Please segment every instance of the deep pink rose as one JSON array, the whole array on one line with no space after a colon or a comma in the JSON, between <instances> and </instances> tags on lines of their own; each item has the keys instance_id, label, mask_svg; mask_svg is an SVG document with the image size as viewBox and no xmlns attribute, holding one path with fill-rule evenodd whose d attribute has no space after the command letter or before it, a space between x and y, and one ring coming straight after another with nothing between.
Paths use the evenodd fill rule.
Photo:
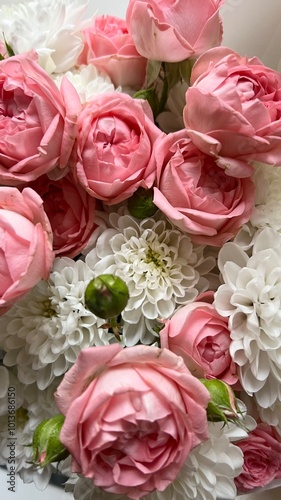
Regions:
<instances>
[{"instance_id":1,"label":"deep pink rose","mask_svg":"<svg viewBox=\"0 0 281 500\"><path fill-rule=\"evenodd\" d=\"M231 340L227 319L220 316L217 312L213 305L204 301L198 300L181 308L166 322L164 327L160 333L161 347L169 349L176 354L182 357L185 363L193 375L200 378L217 378L222 380L231 385L235 384L238 379L236 372L236 366L231 358L229 350Z\"/></svg>"},{"instance_id":2,"label":"deep pink rose","mask_svg":"<svg viewBox=\"0 0 281 500\"><path fill-rule=\"evenodd\" d=\"M254 183L249 179L237 179L226 175L224 171L216 165L215 159L199 151L188 136L184 129L166 136L155 144L155 155L157 166L157 176L154 191L154 203L173 223L183 231L188 233L196 242L216 246L220 246L234 236L242 225L249 220L254 201Z\"/></svg>"},{"instance_id":3,"label":"deep pink rose","mask_svg":"<svg viewBox=\"0 0 281 500\"><path fill-rule=\"evenodd\" d=\"M91 195L109 204L116 204L130 197L138 187L151 187L155 177L155 162L153 153L153 146L156 138L164 135L156 126L153 121L149 105L145 101L134 99L128 95L116 92L99 95L88 103L79 116L78 123L77 156L75 163L76 173L79 182Z\"/></svg>"},{"instance_id":4,"label":"deep pink rose","mask_svg":"<svg viewBox=\"0 0 281 500\"><path fill-rule=\"evenodd\" d=\"M91 196L78 184L74 180L72 176L69 174L58 181L51 181L47 176L42 176L30 185L41 197L44 203L44 209L50 221L53 233L53 247L54 251L57 256L63 256L74 257L78 255L88 242L90 237L97 226L95 223L95 212L96 200Z\"/></svg>"},{"instance_id":5,"label":"deep pink rose","mask_svg":"<svg viewBox=\"0 0 281 500\"><path fill-rule=\"evenodd\" d=\"M43 208L43 201L37 193L28 187L21 192L15 187L0 187L0 267L1 271L0 290L0 310L3 314L15 301L32 288L42 279L47 279L53 262L54 256L52 249L52 234L50 224Z\"/></svg>"},{"instance_id":6,"label":"deep pink rose","mask_svg":"<svg viewBox=\"0 0 281 500\"><path fill-rule=\"evenodd\" d=\"M79 64L92 64L101 71L106 72L116 87L121 86L133 87L139 88L143 86L145 80L147 60L138 53L131 37L128 32L126 22L122 19L112 16L102 16L93 18L94 25L84 30L85 42L83 52L79 60Z\"/></svg>"},{"instance_id":7,"label":"deep pink rose","mask_svg":"<svg viewBox=\"0 0 281 500\"><path fill-rule=\"evenodd\" d=\"M61 441L73 456L73 470L93 480L94 484L107 492L126 495L133 499L138 499L156 490L163 491L176 477L192 448L208 438L206 413L205 409L210 396L201 382L191 375L181 358L165 349L141 345L122 349L118 343L113 345L86 349L80 353L75 364L65 376L57 391L55 398L60 412L66 416L60 436Z\"/></svg>"},{"instance_id":8,"label":"deep pink rose","mask_svg":"<svg viewBox=\"0 0 281 500\"><path fill-rule=\"evenodd\" d=\"M243 469L240 475L234 479L238 490L242 492L246 492L255 488L263 487L267 485L273 480L281 477L281 438L273 428L266 424L260 423L256 429L249 433L248 437L240 441L234 443L241 448L244 456L244 462Z\"/></svg>"},{"instance_id":9,"label":"deep pink rose","mask_svg":"<svg viewBox=\"0 0 281 500\"><path fill-rule=\"evenodd\" d=\"M278 72L266 67L256 58L249 59L238 54L227 48L220 47L206 52L194 65L191 77L191 84L186 93L186 105L184 109L184 122L190 136L197 147L206 153L214 155L218 164L225 169L229 175L243 177L251 175L254 167L247 165L248 161L257 160L272 165L281 165L281 76Z\"/></svg>"},{"instance_id":10,"label":"deep pink rose","mask_svg":"<svg viewBox=\"0 0 281 500\"><path fill-rule=\"evenodd\" d=\"M201 2L190 0L130 0L127 10L126 19L129 31L139 53L148 59L169 62L178 62L190 58L195 58L208 49L220 44L222 39L222 26L218 11L224 0L205 0Z\"/></svg>"},{"instance_id":11,"label":"deep pink rose","mask_svg":"<svg viewBox=\"0 0 281 500\"><path fill-rule=\"evenodd\" d=\"M0 106L0 183L7 185L17 185L32 181L57 167L59 170L65 167L70 156L76 133L76 119L81 106L76 90L68 80L64 78L60 91L49 75L36 62L37 55L30 53L19 55L0 61L0 87L1 91Z\"/></svg>"}]
</instances>

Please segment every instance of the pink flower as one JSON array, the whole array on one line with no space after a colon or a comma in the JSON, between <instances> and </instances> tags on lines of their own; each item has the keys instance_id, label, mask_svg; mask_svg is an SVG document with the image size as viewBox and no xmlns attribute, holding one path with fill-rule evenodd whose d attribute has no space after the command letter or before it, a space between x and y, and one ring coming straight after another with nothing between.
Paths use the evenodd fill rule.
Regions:
<instances>
[{"instance_id":1,"label":"pink flower","mask_svg":"<svg viewBox=\"0 0 281 500\"><path fill-rule=\"evenodd\" d=\"M222 380L231 385L235 384L238 379L236 372L236 364L232 361L229 350L231 340L227 319L220 316L215 309L212 304L208 303L203 300L198 300L181 308L166 322L164 328L160 331L161 347L169 349L176 354L182 357L186 365L194 376L204 378L217 378Z\"/></svg>"},{"instance_id":2,"label":"pink flower","mask_svg":"<svg viewBox=\"0 0 281 500\"><path fill-rule=\"evenodd\" d=\"M154 124L149 105L145 101L134 99L126 94L116 93L109 93L95 97L85 106L78 119L78 130L76 168L76 174L79 182L91 195L109 204L116 204L130 197L138 187L151 187L155 176L155 161L152 154L154 143L157 137L165 135Z\"/></svg>"},{"instance_id":3,"label":"pink flower","mask_svg":"<svg viewBox=\"0 0 281 500\"><path fill-rule=\"evenodd\" d=\"M17 188L9 187L0 187L0 267L1 271L0 290L0 307L3 314L15 301L32 288L42 279L47 279L55 256L52 251L52 237L51 228L47 217L43 209L43 201L37 193L28 187L21 192Z\"/></svg>"},{"instance_id":4,"label":"pink flower","mask_svg":"<svg viewBox=\"0 0 281 500\"><path fill-rule=\"evenodd\" d=\"M32 53L16 56L0 61L0 87L1 91L0 106L1 111L0 128L0 183L7 185L17 185L29 182L50 171L58 166L59 170L65 167L71 153L76 133L76 118L81 106L76 90L66 78L62 83L61 92L46 72L36 62L37 57Z\"/></svg>"},{"instance_id":5,"label":"pink flower","mask_svg":"<svg viewBox=\"0 0 281 500\"><path fill-rule=\"evenodd\" d=\"M79 185L74 180L70 174L57 181L52 181L46 176L42 176L30 185L41 197L44 203L44 209L50 221L53 233L53 247L54 251L57 256L63 256L74 257L78 255L88 242L90 237L97 226L94 221L95 219L95 212L96 200L91 196Z\"/></svg>"},{"instance_id":6,"label":"pink flower","mask_svg":"<svg viewBox=\"0 0 281 500\"><path fill-rule=\"evenodd\" d=\"M244 162L256 160L273 165L281 165L281 76L278 72L266 67L256 58L249 59L238 54L227 48L220 47L206 52L194 65L191 77L191 85L186 93L186 105L184 109L184 122L190 136L197 147L206 153L214 155L219 166L223 167L229 175L244 177L251 175L254 168Z\"/></svg>"},{"instance_id":7,"label":"pink flower","mask_svg":"<svg viewBox=\"0 0 281 500\"><path fill-rule=\"evenodd\" d=\"M256 429L249 433L248 437L234 444L240 447L244 455L244 463L242 473L234 480L239 491L246 492L252 489L265 486L275 479L281 478L281 438L273 428L266 424L260 423Z\"/></svg>"},{"instance_id":8,"label":"pink flower","mask_svg":"<svg viewBox=\"0 0 281 500\"><path fill-rule=\"evenodd\" d=\"M122 349L117 343L113 345L86 349L80 353L75 364L65 376L57 391L55 398L60 412L66 416L60 436L61 441L70 452L73 458L73 469L84 476L93 480L94 484L107 492L125 495L133 499L138 499L155 490L162 491L174 480L184 463L191 449L208 438L206 410L210 395L201 382L191 375L181 359L167 350L142 345Z\"/></svg>"},{"instance_id":9,"label":"pink flower","mask_svg":"<svg viewBox=\"0 0 281 500\"><path fill-rule=\"evenodd\" d=\"M243 224L249 220L254 201L254 185L250 179L237 179L226 175L224 171L216 165L215 159L199 151L188 136L185 130L169 134L164 139L158 140L155 146L155 154L157 166L157 174L153 202L173 223L183 231L188 233L196 242L216 246L220 246L235 235Z\"/></svg>"},{"instance_id":10,"label":"pink flower","mask_svg":"<svg viewBox=\"0 0 281 500\"><path fill-rule=\"evenodd\" d=\"M179 62L191 57L195 58L206 50L221 43L222 35L222 27L219 15L219 9L224 0L205 0L201 2L190 0L130 0L127 10L126 19L129 31L139 53L148 59L169 62Z\"/></svg>"},{"instance_id":11,"label":"pink flower","mask_svg":"<svg viewBox=\"0 0 281 500\"><path fill-rule=\"evenodd\" d=\"M94 25L84 30L85 41L84 50L79 60L79 64L92 64L101 71L106 72L116 87L120 85L124 86L140 88L144 84L146 71L147 60L138 53L131 37L128 32L126 22L123 20L113 16L101 16L94 18Z\"/></svg>"}]
</instances>

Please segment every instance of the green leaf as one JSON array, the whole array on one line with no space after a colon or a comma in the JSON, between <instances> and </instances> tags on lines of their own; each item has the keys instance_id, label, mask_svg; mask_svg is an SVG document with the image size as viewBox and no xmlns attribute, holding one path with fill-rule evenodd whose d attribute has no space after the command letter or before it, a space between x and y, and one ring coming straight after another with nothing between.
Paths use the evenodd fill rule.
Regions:
<instances>
[{"instance_id":1,"label":"green leaf","mask_svg":"<svg viewBox=\"0 0 281 500\"><path fill-rule=\"evenodd\" d=\"M151 87L151 85L155 82L158 77L161 70L162 65L161 61L156 61L148 60L146 74L146 79L144 87L146 88Z\"/></svg>"},{"instance_id":2,"label":"green leaf","mask_svg":"<svg viewBox=\"0 0 281 500\"><path fill-rule=\"evenodd\" d=\"M147 100L152 110L154 117L154 119L157 115L159 107L159 101L156 90L154 86L151 87L146 89L142 89L136 92L133 96L134 98Z\"/></svg>"},{"instance_id":3,"label":"green leaf","mask_svg":"<svg viewBox=\"0 0 281 500\"><path fill-rule=\"evenodd\" d=\"M15 54L10 44L9 45L5 37L4 32L2 32L5 45L9 58L10 57L14 56Z\"/></svg>"},{"instance_id":4,"label":"green leaf","mask_svg":"<svg viewBox=\"0 0 281 500\"><path fill-rule=\"evenodd\" d=\"M189 85L190 85L190 79L193 66L195 62L195 60L187 59L179 63L179 71L181 79Z\"/></svg>"}]
</instances>

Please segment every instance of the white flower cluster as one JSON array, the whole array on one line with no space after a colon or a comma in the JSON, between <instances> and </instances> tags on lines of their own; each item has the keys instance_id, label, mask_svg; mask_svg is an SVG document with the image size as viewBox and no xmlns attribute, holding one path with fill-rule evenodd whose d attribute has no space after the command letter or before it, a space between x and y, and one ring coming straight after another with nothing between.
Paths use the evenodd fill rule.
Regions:
<instances>
[{"instance_id":1,"label":"white flower cluster","mask_svg":"<svg viewBox=\"0 0 281 500\"><path fill-rule=\"evenodd\" d=\"M270 408L272 412L274 404L278 414L281 398L281 270L280 264L281 258L281 234L270 228L266 228L257 232L252 241L251 249L247 253L235 243L226 243L219 252L218 264L223 278L224 284L219 287L215 295L215 307L222 316L229 317L229 324L232 342L230 348L231 356L239 367L240 375L240 380L245 391L250 395L254 395L259 406L264 409Z\"/></svg>"},{"instance_id":2,"label":"white flower cluster","mask_svg":"<svg viewBox=\"0 0 281 500\"><path fill-rule=\"evenodd\" d=\"M65 76L73 85L77 91L80 98L81 103L84 104L92 99L95 95L99 95L103 93L115 91L115 88L110 79L107 75L102 75L93 65L89 64L90 65L82 65L61 74L56 74L52 75L55 82L59 88L63 77Z\"/></svg>"},{"instance_id":3,"label":"white flower cluster","mask_svg":"<svg viewBox=\"0 0 281 500\"><path fill-rule=\"evenodd\" d=\"M277 231L281 232L281 167L276 167L272 168L267 165L259 163L255 165L255 169L254 180L256 189L255 200L255 204L250 221L252 225L256 228L272 227Z\"/></svg>"},{"instance_id":4,"label":"white flower cluster","mask_svg":"<svg viewBox=\"0 0 281 500\"><path fill-rule=\"evenodd\" d=\"M36 287L21 300L16 303L5 315L0 318L1 340L1 346L6 352L3 363L7 366L17 366L18 379L25 384L32 384L36 382L41 391L49 386L52 381L66 372L75 361L81 349L95 345L104 345L115 339L114 335L99 327L105 322L99 319L84 307L84 294L86 286L93 277L93 273L82 260L75 261L67 258L57 258L48 282L41 281Z\"/></svg>"},{"instance_id":5,"label":"white flower cluster","mask_svg":"<svg viewBox=\"0 0 281 500\"><path fill-rule=\"evenodd\" d=\"M59 73L67 71L75 65L78 57L83 48L81 33L80 31L83 26L83 20L88 4L87 0L33 0L31 1L23 1L18 4L7 4L0 6L0 33L4 35L5 39L12 47L16 54L27 52L32 49L36 51L39 57L39 64L49 73Z\"/></svg>"},{"instance_id":6,"label":"white flower cluster","mask_svg":"<svg viewBox=\"0 0 281 500\"><path fill-rule=\"evenodd\" d=\"M35 486L40 490L44 490L49 483L51 475L55 468L51 465L39 469L32 464L33 456L32 440L35 429L44 419L54 416L57 412L54 400L54 393L62 378L57 378L46 390L40 391L35 383L31 385L22 384L15 375L15 370L0 366L1 385L0 402L0 465L6 465L10 455L10 449L7 445L7 426L9 409L7 403L8 391L8 387L12 387L13 391L15 404L15 414L14 431L16 440L15 447L15 470L26 483L34 482Z\"/></svg>"},{"instance_id":7,"label":"white flower cluster","mask_svg":"<svg viewBox=\"0 0 281 500\"><path fill-rule=\"evenodd\" d=\"M158 338L154 330L157 321L168 318L173 314L177 306L193 300L198 294L197 284L200 276L195 266L201 264L202 250L196 251L189 237L171 226L164 218L158 220L147 218L140 222L129 215L120 215L112 212L109 216L109 228L104 230L97 240L96 245L86 256L86 263L96 276L102 274L115 274L125 281L128 287L130 297L127 305L122 313L124 323L123 336L125 345L130 346L140 341L144 344L150 344Z\"/></svg>"}]
</instances>

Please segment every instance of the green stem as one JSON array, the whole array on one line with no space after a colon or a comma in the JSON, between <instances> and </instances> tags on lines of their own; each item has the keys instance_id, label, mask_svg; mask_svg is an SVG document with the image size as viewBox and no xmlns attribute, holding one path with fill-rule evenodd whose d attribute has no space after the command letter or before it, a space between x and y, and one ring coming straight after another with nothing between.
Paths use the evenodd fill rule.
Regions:
<instances>
[{"instance_id":1,"label":"green stem","mask_svg":"<svg viewBox=\"0 0 281 500\"><path fill-rule=\"evenodd\" d=\"M168 97L168 92L169 88L168 81L166 74L165 67L165 63L163 63L164 76L163 81L163 86L162 91L159 102L157 115L158 114L159 114L164 110Z\"/></svg>"},{"instance_id":2,"label":"green stem","mask_svg":"<svg viewBox=\"0 0 281 500\"><path fill-rule=\"evenodd\" d=\"M119 326L117 321L117 317L112 317L114 318L109 318L108 323L113 332L115 336L118 341L122 341L121 340L119 329Z\"/></svg>"}]
</instances>

